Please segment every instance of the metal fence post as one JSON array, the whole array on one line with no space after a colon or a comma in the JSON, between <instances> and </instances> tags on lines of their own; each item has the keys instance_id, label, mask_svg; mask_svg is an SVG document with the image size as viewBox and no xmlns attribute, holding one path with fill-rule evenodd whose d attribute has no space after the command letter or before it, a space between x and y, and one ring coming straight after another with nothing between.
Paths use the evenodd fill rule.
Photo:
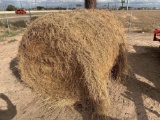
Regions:
<instances>
[{"instance_id":1,"label":"metal fence post","mask_svg":"<svg viewBox=\"0 0 160 120\"><path fill-rule=\"evenodd\" d=\"M10 33L9 21L7 15L8 14L5 14L6 20L8 31L9 35Z\"/></svg>"},{"instance_id":2,"label":"metal fence post","mask_svg":"<svg viewBox=\"0 0 160 120\"><path fill-rule=\"evenodd\" d=\"M29 11L30 21L31 23L31 15L30 8Z\"/></svg>"},{"instance_id":3,"label":"metal fence post","mask_svg":"<svg viewBox=\"0 0 160 120\"><path fill-rule=\"evenodd\" d=\"M131 11L129 21L128 25L129 23L128 28L128 32L130 32L131 25L132 23L131 24L132 13L132 9Z\"/></svg>"}]
</instances>

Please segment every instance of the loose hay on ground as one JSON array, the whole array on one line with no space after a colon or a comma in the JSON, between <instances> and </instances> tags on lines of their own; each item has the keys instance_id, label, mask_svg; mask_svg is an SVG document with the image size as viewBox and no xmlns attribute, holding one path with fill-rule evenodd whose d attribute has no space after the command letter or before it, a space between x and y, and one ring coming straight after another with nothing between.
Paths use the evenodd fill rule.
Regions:
<instances>
[{"instance_id":1,"label":"loose hay on ground","mask_svg":"<svg viewBox=\"0 0 160 120\"><path fill-rule=\"evenodd\" d=\"M19 51L19 68L21 73L21 77L24 82L29 86L39 93L51 99L55 104L55 106L59 107L67 105L71 105L77 102L77 101L81 101L89 107L93 108L96 114L103 114L107 115L108 103L109 98L107 91L107 82L110 78L112 72L112 77L116 79L120 79L121 75L126 69L126 52L125 43L124 30L122 26L114 16L110 13L106 11L96 10L81 10L79 11L64 12L54 13L48 14L35 20L28 29L25 33L20 44Z\"/></svg>"}]
</instances>

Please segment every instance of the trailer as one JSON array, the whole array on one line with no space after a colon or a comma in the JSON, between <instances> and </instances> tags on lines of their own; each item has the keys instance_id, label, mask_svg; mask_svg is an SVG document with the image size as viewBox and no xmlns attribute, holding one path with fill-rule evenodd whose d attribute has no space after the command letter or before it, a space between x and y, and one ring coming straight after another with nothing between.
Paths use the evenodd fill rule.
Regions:
<instances>
[{"instance_id":1,"label":"trailer","mask_svg":"<svg viewBox=\"0 0 160 120\"><path fill-rule=\"evenodd\" d=\"M156 29L154 31L154 36L153 41L159 41L160 43L160 30Z\"/></svg>"}]
</instances>

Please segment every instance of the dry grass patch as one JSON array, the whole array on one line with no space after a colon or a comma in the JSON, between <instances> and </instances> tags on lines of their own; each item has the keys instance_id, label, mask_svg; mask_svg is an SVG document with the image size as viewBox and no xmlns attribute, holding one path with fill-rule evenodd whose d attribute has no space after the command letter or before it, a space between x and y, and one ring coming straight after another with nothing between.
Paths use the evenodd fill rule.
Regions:
<instances>
[{"instance_id":1,"label":"dry grass patch","mask_svg":"<svg viewBox=\"0 0 160 120\"><path fill-rule=\"evenodd\" d=\"M131 30L135 31L139 30L137 31L148 32L153 32L155 28L156 29L160 29L160 25L158 21L159 21L160 17L160 11L158 10L133 10L131 11L112 11L118 18L121 22L122 21L125 27L128 28L129 24L129 20L131 23Z\"/></svg>"},{"instance_id":2,"label":"dry grass patch","mask_svg":"<svg viewBox=\"0 0 160 120\"><path fill-rule=\"evenodd\" d=\"M10 43L17 41L16 39L12 39L7 42Z\"/></svg>"}]
</instances>

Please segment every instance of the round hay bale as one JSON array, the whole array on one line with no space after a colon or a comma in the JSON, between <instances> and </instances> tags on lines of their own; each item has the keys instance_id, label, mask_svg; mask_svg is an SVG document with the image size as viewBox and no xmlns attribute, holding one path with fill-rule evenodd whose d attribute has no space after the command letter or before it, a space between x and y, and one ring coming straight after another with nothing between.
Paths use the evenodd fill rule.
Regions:
<instances>
[{"instance_id":1,"label":"round hay bale","mask_svg":"<svg viewBox=\"0 0 160 120\"><path fill-rule=\"evenodd\" d=\"M78 101L81 101L88 106L93 108L96 114L107 114L108 104L109 97L107 91L107 82L111 76L116 79L119 79L121 75L126 69L126 50L125 43L124 30L122 24L116 20L115 16L109 12L105 11L97 10L81 10L79 11L64 12L52 13L48 14L35 20L28 29L25 33L20 44L19 51L19 67L21 75L22 80L30 87L37 92L41 94L46 97L51 98L55 102L55 106L59 106L72 105Z\"/></svg>"}]
</instances>

